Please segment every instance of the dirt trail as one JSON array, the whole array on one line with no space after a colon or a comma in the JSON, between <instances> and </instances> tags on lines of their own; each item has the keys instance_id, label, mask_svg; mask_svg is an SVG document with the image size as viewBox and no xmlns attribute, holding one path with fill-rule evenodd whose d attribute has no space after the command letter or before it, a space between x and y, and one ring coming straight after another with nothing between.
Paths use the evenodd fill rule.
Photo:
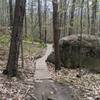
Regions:
<instances>
[{"instance_id":1,"label":"dirt trail","mask_svg":"<svg viewBox=\"0 0 100 100\"><path fill-rule=\"evenodd\" d=\"M49 54L53 51L52 46L53 45L48 44L47 46L47 50L44 56L36 61L36 66L35 77L34 75L35 79L35 84L36 82L35 87L35 94L37 98L37 100L75 100L73 96L73 92L71 90L68 86L65 86L61 84L57 83L53 81L49 71L48 72L48 68L46 62L45 62Z\"/></svg>"}]
</instances>

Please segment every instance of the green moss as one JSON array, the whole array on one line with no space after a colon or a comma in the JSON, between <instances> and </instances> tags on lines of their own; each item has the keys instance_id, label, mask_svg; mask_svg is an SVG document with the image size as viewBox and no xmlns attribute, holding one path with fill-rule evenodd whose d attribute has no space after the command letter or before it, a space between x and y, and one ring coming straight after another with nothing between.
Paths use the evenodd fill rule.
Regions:
<instances>
[{"instance_id":1,"label":"green moss","mask_svg":"<svg viewBox=\"0 0 100 100\"><path fill-rule=\"evenodd\" d=\"M44 45L38 42L31 43L27 42L24 42L23 44L24 56L28 56L29 55L33 56L39 52L44 48Z\"/></svg>"},{"instance_id":2,"label":"green moss","mask_svg":"<svg viewBox=\"0 0 100 100\"><path fill-rule=\"evenodd\" d=\"M32 41L39 42L43 42L38 38L34 37L31 35L27 35L29 36L24 36L23 40L25 41L32 42Z\"/></svg>"},{"instance_id":3,"label":"green moss","mask_svg":"<svg viewBox=\"0 0 100 100\"><path fill-rule=\"evenodd\" d=\"M10 40L10 36L8 35L0 35L0 44L8 44Z\"/></svg>"},{"instance_id":4,"label":"green moss","mask_svg":"<svg viewBox=\"0 0 100 100\"><path fill-rule=\"evenodd\" d=\"M31 36L27 36L29 37L24 37L23 40L23 45L24 57L30 55L31 56L32 55L33 56L39 52L44 48L47 46L42 42L38 42L34 41L33 40ZM4 47L7 46L7 49L10 42L10 35L0 35L0 45Z\"/></svg>"},{"instance_id":5,"label":"green moss","mask_svg":"<svg viewBox=\"0 0 100 100\"><path fill-rule=\"evenodd\" d=\"M10 35L0 35L0 45L3 46L8 46L10 42Z\"/></svg>"},{"instance_id":6,"label":"green moss","mask_svg":"<svg viewBox=\"0 0 100 100\"><path fill-rule=\"evenodd\" d=\"M31 43L30 42L32 43L33 39L32 36L28 35L30 36L27 36L23 37L23 41Z\"/></svg>"}]
</instances>

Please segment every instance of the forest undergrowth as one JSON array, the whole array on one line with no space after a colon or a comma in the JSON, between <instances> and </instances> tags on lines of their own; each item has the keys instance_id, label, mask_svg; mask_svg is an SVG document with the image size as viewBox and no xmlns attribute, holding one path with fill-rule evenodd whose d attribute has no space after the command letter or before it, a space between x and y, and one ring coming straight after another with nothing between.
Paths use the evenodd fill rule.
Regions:
<instances>
[{"instance_id":1,"label":"forest undergrowth","mask_svg":"<svg viewBox=\"0 0 100 100\"><path fill-rule=\"evenodd\" d=\"M35 60L43 55L43 49L44 51L46 46L42 43L38 42L33 42L28 39L25 39L23 43L23 49L24 55L23 53L24 62L23 60L24 64L24 68L22 68L22 57L20 53L19 60L19 65L18 72L18 76L16 77L11 78L7 76L4 76L2 73L6 66L8 57L9 41L9 36L7 35L1 35L0 38L0 100L6 100L10 99L17 100L28 100L30 98L35 98L34 93L34 77L35 67L35 63L34 65Z\"/></svg>"},{"instance_id":2,"label":"forest undergrowth","mask_svg":"<svg viewBox=\"0 0 100 100\"><path fill-rule=\"evenodd\" d=\"M52 76L52 78L53 80L58 82L62 84L69 85L69 86L74 92L74 94L77 98L77 100L100 100L100 73L93 73L89 71L86 69L82 68L81 71L82 76L80 78L78 77L77 76L79 72L79 71L78 67L77 69L74 69L62 68L59 72L55 73L54 69L54 65L50 64L48 64L49 71L51 72Z\"/></svg>"}]
</instances>

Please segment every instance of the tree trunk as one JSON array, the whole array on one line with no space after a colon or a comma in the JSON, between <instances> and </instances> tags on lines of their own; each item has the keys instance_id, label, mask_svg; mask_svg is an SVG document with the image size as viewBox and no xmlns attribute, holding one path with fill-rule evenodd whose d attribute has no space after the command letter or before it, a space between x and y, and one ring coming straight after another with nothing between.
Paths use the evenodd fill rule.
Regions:
<instances>
[{"instance_id":1,"label":"tree trunk","mask_svg":"<svg viewBox=\"0 0 100 100\"><path fill-rule=\"evenodd\" d=\"M17 75L18 64L18 60L19 56L20 46L22 34L23 23L25 11L26 0L16 0L15 12L14 17L14 21L12 30L11 39L10 48L8 62L6 68L3 73L7 75L12 76L12 77Z\"/></svg>"},{"instance_id":2,"label":"tree trunk","mask_svg":"<svg viewBox=\"0 0 100 100\"><path fill-rule=\"evenodd\" d=\"M89 5L89 1L87 0L87 8L88 20L88 27L87 31L88 29L88 34L90 34L90 17L89 12L90 14Z\"/></svg>"},{"instance_id":3,"label":"tree trunk","mask_svg":"<svg viewBox=\"0 0 100 100\"><path fill-rule=\"evenodd\" d=\"M64 5L65 9L64 14L64 37L66 35L67 29L67 22L68 18L67 16L67 12L69 5L69 1L71 0L68 0L68 2L67 4L67 0L64 0Z\"/></svg>"},{"instance_id":4,"label":"tree trunk","mask_svg":"<svg viewBox=\"0 0 100 100\"><path fill-rule=\"evenodd\" d=\"M64 33L63 32L63 9L64 11L63 7L64 5L63 4L63 0L60 0L59 3L60 3L59 6L60 11L59 14L59 25L60 33ZM63 34L59 34L61 35ZM63 36L59 36L61 37Z\"/></svg>"},{"instance_id":5,"label":"tree trunk","mask_svg":"<svg viewBox=\"0 0 100 100\"><path fill-rule=\"evenodd\" d=\"M41 13L41 4L40 0L38 0L38 16L39 28L40 40L42 39L41 30L42 32L42 26Z\"/></svg>"},{"instance_id":6,"label":"tree trunk","mask_svg":"<svg viewBox=\"0 0 100 100\"><path fill-rule=\"evenodd\" d=\"M69 33L69 35L74 34L73 31L73 25L74 17L75 5L76 0L73 0L72 3L71 13L70 20Z\"/></svg>"},{"instance_id":7,"label":"tree trunk","mask_svg":"<svg viewBox=\"0 0 100 100\"><path fill-rule=\"evenodd\" d=\"M9 5L10 9L9 7L10 17L10 26L12 29L13 23L13 11L12 0L9 0Z\"/></svg>"},{"instance_id":8,"label":"tree trunk","mask_svg":"<svg viewBox=\"0 0 100 100\"><path fill-rule=\"evenodd\" d=\"M58 0L53 0L53 25L54 39L54 46L55 60L55 70L59 70L61 65L60 64L60 58L59 45L59 20L58 7Z\"/></svg>"},{"instance_id":9,"label":"tree trunk","mask_svg":"<svg viewBox=\"0 0 100 100\"><path fill-rule=\"evenodd\" d=\"M81 63L81 57L82 45L82 40L83 28L83 8L84 0L82 0L81 5L81 12L80 25L80 39L79 52L79 77L81 77L81 68L82 64L81 66L82 61Z\"/></svg>"},{"instance_id":10,"label":"tree trunk","mask_svg":"<svg viewBox=\"0 0 100 100\"><path fill-rule=\"evenodd\" d=\"M34 6L33 0L31 2L31 5L30 13L31 21L31 34L33 37L34 27L33 26L34 22L33 13L34 13L33 4Z\"/></svg>"},{"instance_id":11,"label":"tree trunk","mask_svg":"<svg viewBox=\"0 0 100 100\"><path fill-rule=\"evenodd\" d=\"M93 0L92 3L92 10L91 23L91 35L95 34L95 26L96 14L96 9L97 5L96 7L97 1L98 0Z\"/></svg>"},{"instance_id":12,"label":"tree trunk","mask_svg":"<svg viewBox=\"0 0 100 100\"><path fill-rule=\"evenodd\" d=\"M47 17L46 19L47 15L47 0L45 0L45 4L43 5L45 5L44 9L44 13L45 25L45 45L47 41L47 26L46 25L47 21Z\"/></svg>"},{"instance_id":13,"label":"tree trunk","mask_svg":"<svg viewBox=\"0 0 100 100\"><path fill-rule=\"evenodd\" d=\"M27 33L27 19L26 10L25 13L25 36L26 38L28 34Z\"/></svg>"}]
</instances>

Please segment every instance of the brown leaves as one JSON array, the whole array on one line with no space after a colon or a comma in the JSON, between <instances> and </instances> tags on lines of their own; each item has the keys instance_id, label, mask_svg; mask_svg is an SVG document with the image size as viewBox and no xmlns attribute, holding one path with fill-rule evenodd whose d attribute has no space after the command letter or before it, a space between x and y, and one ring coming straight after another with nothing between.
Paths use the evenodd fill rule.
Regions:
<instances>
[{"instance_id":1,"label":"brown leaves","mask_svg":"<svg viewBox=\"0 0 100 100\"><path fill-rule=\"evenodd\" d=\"M81 78L77 78L76 76L77 76L79 72L78 73L78 69L69 69L65 68L67 69L62 68L62 70L56 73L55 74L54 67L50 67L53 66L49 64L48 67L49 65L49 70L51 71L53 79L63 84L68 84L72 90L73 90L75 94L79 99L80 100L98 100L100 99L100 75L98 74L91 73L89 72L85 69L83 69L81 70L82 76ZM98 98L99 98L99 99L95 99ZM89 99L90 98L92 99Z\"/></svg>"}]
</instances>

